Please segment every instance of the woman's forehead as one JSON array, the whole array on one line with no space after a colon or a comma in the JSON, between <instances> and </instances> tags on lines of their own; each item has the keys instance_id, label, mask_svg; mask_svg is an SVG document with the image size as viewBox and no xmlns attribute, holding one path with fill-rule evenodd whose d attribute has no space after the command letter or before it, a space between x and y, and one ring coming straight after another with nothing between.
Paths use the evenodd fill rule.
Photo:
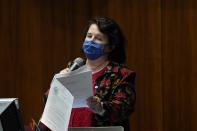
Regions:
<instances>
[{"instance_id":1,"label":"woman's forehead","mask_svg":"<svg viewBox=\"0 0 197 131\"><path fill-rule=\"evenodd\" d=\"M97 25L96 24L92 24L92 26L91 24L88 30L88 33L100 34L104 34L101 32L100 31Z\"/></svg>"}]
</instances>

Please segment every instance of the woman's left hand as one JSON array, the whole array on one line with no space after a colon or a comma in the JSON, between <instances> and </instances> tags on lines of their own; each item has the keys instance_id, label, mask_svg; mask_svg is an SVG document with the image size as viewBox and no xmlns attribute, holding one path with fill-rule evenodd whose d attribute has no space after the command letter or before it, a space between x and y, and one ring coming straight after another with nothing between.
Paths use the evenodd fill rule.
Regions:
<instances>
[{"instance_id":1,"label":"woman's left hand","mask_svg":"<svg viewBox=\"0 0 197 131\"><path fill-rule=\"evenodd\" d=\"M101 100L99 97L95 96L90 96L87 100L87 104L92 111L93 112L97 114L98 114L102 115L104 112L104 111Z\"/></svg>"}]
</instances>

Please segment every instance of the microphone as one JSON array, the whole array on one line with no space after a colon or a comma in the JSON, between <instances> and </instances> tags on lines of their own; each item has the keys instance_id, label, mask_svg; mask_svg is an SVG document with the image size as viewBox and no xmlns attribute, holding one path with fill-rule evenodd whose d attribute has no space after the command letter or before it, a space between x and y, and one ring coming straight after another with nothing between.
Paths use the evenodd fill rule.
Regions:
<instances>
[{"instance_id":1,"label":"microphone","mask_svg":"<svg viewBox=\"0 0 197 131\"><path fill-rule=\"evenodd\" d=\"M85 64L84 60L81 58L79 57L75 59L69 69L69 71L72 71L77 69Z\"/></svg>"}]
</instances>

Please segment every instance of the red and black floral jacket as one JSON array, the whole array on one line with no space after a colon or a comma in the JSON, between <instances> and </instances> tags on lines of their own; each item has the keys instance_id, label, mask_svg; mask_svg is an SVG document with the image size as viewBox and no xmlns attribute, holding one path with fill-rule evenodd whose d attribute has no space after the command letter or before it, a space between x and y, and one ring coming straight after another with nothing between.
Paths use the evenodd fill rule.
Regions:
<instances>
[{"instance_id":1,"label":"red and black floral jacket","mask_svg":"<svg viewBox=\"0 0 197 131\"><path fill-rule=\"evenodd\" d=\"M124 66L113 62L109 62L109 63L102 74L97 77L95 81L93 81L95 89L94 91L95 95L101 98L101 102L103 103L103 107L105 111L102 115L96 114L91 115L92 119L91 124L91 126L123 126L125 131L129 131L129 119L130 115L134 110L135 102L136 98L135 87L135 78L136 74L135 73ZM42 131L46 131L48 128L42 124L41 123L40 127ZM78 110L83 113L84 112L83 108ZM46 99L48 95L48 92L44 95ZM73 121L78 121L81 119L77 118ZM86 112L89 113L89 111Z\"/></svg>"},{"instance_id":2,"label":"red and black floral jacket","mask_svg":"<svg viewBox=\"0 0 197 131\"><path fill-rule=\"evenodd\" d=\"M128 69L124 66L116 63L110 62L107 67L104 73L96 79L95 84L96 87L97 85L97 88L95 88L95 95L101 98L101 100L103 103L103 107L105 111L103 115L93 114L92 122L92 126L123 126L125 131L129 131L129 119L130 115L134 110L136 98L135 85L135 79L136 73Z\"/></svg>"}]
</instances>

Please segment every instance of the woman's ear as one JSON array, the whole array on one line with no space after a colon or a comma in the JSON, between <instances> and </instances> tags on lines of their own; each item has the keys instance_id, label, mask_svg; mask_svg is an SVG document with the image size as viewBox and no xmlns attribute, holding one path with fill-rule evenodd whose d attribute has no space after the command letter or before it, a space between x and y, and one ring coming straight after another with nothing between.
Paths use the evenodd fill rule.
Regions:
<instances>
[{"instance_id":1,"label":"woman's ear","mask_svg":"<svg viewBox=\"0 0 197 131\"><path fill-rule=\"evenodd\" d=\"M111 47L110 45L111 51L115 49L115 45L111 45Z\"/></svg>"},{"instance_id":2,"label":"woman's ear","mask_svg":"<svg viewBox=\"0 0 197 131\"><path fill-rule=\"evenodd\" d=\"M107 47L106 45L105 52L108 53L112 52L115 48L115 46L113 45L108 45Z\"/></svg>"}]
</instances>

